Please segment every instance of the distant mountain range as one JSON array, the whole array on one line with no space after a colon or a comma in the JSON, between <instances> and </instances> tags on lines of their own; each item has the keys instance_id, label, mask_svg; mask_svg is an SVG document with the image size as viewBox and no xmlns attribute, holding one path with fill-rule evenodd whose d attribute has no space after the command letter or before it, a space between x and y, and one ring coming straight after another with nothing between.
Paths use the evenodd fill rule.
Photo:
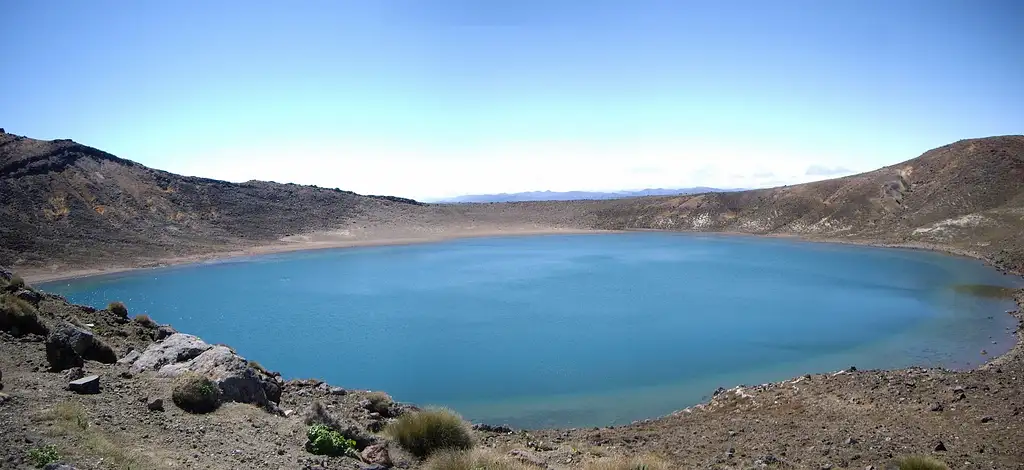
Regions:
<instances>
[{"instance_id":1,"label":"distant mountain range","mask_svg":"<svg viewBox=\"0 0 1024 470\"><path fill-rule=\"evenodd\" d=\"M724 189L708 187L675 188L674 189L654 188L632 191L605 192L575 191L558 192L552 191L539 191L474 195L465 195L441 200L436 202L461 203L510 202L543 201L588 200L598 200L634 197L696 194L714 192L740 191L742 189Z\"/></svg>"}]
</instances>

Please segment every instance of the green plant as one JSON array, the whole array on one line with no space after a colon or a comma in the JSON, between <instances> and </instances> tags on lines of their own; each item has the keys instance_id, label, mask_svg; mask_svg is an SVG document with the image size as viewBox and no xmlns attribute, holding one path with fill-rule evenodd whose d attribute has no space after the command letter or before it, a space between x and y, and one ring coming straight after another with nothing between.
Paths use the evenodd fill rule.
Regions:
<instances>
[{"instance_id":1,"label":"green plant","mask_svg":"<svg viewBox=\"0 0 1024 470\"><path fill-rule=\"evenodd\" d=\"M178 377L172 390L172 400L179 408L192 413L207 413L216 410L220 403L220 395L217 385L208 378L192 372L186 372Z\"/></svg>"},{"instance_id":2,"label":"green plant","mask_svg":"<svg viewBox=\"0 0 1024 470\"><path fill-rule=\"evenodd\" d=\"M134 321L140 325L146 328L151 329L156 329L159 325L146 314L141 314L134 317Z\"/></svg>"},{"instance_id":3,"label":"green plant","mask_svg":"<svg viewBox=\"0 0 1024 470\"><path fill-rule=\"evenodd\" d=\"M944 463L931 457L919 455L915 455L911 456L906 456L896 460L899 466L899 470L949 470L949 467Z\"/></svg>"},{"instance_id":4,"label":"green plant","mask_svg":"<svg viewBox=\"0 0 1024 470\"><path fill-rule=\"evenodd\" d=\"M537 467L516 461L489 450L478 449L471 451L455 451L449 450L436 452L427 460L424 466L424 470L535 470Z\"/></svg>"},{"instance_id":5,"label":"green plant","mask_svg":"<svg viewBox=\"0 0 1024 470\"><path fill-rule=\"evenodd\" d=\"M437 451L444 450L465 450L473 447L473 441L469 425L458 414L446 409L431 409L424 411L407 413L391 423L385 429L385 433L392 437L400 445L417 457L426 457Z\"/></svg>"},{"instance_id":6,"label":"green plant","mask_svg":"<svg viewBox=\"0 0 1024 470\"><path fill-rule=\"evenodd\" d=\"M60 456L55 445L46 445L46 446L29 450L28 455L29 460L36 468L41 468L49 464L58 462L60 460Z\"/></svg>"},{"instance_id":7,"label":"green plant","mask_svg":"<svg viewBox=\"0 0 1024 470\"><path fill-rule=\"evenodd\" d=\"M314 424L308 428L306 448L309 452L318 455L343 456L357 456L356 445L356 441L345 438L341 433L322 424Z\"/></svg>"},{"instance_id":8,"label":"green plant","mask_svg":"<svg viewBox=\"0 0 1024 470\"><path fill-rule=\"evenodd\" d=\"M108 310L122 318L128 318L128 311L125 305L122 302L116 301L108 304Z\"/></svg>"}]
</instances>

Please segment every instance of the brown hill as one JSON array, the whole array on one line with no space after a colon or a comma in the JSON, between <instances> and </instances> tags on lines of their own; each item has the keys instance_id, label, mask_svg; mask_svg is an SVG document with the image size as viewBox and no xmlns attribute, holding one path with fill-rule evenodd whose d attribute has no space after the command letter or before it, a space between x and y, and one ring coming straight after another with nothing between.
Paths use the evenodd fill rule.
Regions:
<instances>
[{"instance_id":1,"label":"brown hill","mask_svg":"<svg viewBox=\"0 0 1024 470\"><path fill-rule=\"evenodd\" d=\"M112 262L119 258L140 259L170 257L253 245L294 233L329 229L347 220L367 218L367 214L383 214L419 203L398 198L361 196L348 191L268 182L233 183L203 178L187 177L156 170L68 140L42 141L9 134L0 134L0 262L12 265L38 265L53 262L75 266L88 266Z\"/></svg>"},{"instance_id":2,"label":"brown hill","mask_svg":"<svg viewBox=\"0 0 1024 470\"><path fill-rule=\"evenodd\" d=\"M736 192L611 200L473 204L422 204L400 198L364 196L342 190L266 182L235 183L183 176L153 169L68 140L43 141L0 133L0 262L22 270L45 266L58 269L139 265L176 257L224 252L248 247L316 242L322 245L393 240L411 241L463 235L597 229L651 229L735 232L883 244L913 245L974 254L1018 272L1024 265L1024 135L965 140L932 150L912 160L863 174L794 186Z\"/></svg>"},{"instance_id":3,"label":"brown hill","mask_svg":"<svg viewBox=\"0 0 1024 470\"><path fill-rule=\"evenodd\" d=\"M593 205L598 227L605 228L634 229L639 228L706 231L727 231L757 234L797 235L809 238L930 246L955 251L971 251L1016 270L1024 267L1024 155L1024 136L1002 136L961 141L929 151L914 159L863 174L794 186L726 193L713 193L691 196L644 198L604 201Z\"/></svg>"}]
</instances>

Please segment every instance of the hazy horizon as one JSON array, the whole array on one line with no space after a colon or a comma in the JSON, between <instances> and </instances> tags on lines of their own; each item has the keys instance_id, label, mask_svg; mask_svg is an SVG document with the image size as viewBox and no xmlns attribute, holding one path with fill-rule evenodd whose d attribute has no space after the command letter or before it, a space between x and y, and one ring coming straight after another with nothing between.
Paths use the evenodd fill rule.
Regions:
<instances>
[{"instance_id":1,"label":"hazy horizon","mask_svg":"<svg viewBox=\"0 0 1024 470\"><path fill-rule=\"evenodd\" d=\"M271 180L430 200L465 195L549 191L608 191L685 187L751 188L792 184L876 169L964 138L1024 133L1024 62L1018 57L1024 4L1016 2L908 1L663 2L659 1L320 1L286 4L239 2L126 3L102 1L53 7L27 2L5 5L6 27L0 31L8 65L0 83L8 98L0 109L0 128L39 139L70 138L157 169L230 181Z\"/></svg>"}]
</instances>

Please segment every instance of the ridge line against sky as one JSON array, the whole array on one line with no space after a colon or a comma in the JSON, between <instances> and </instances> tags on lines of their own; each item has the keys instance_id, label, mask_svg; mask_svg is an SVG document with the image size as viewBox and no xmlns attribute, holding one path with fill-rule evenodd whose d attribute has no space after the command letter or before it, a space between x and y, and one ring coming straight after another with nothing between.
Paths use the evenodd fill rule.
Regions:
<instances>
[{"instance_id":1,"label":"ridge line against sky","mask_svg":"<svg viewBox=\"0 0 1024 470\"><path fill-rule=\"evenodd\" d=\"M8 45L0 87L5 93L0 122L8 131L39 138L70 138L146 165L178 173L236 181L273 180L424 199L530 191L613 191L660 187L764 187L829 178L891 165L960 139L1024 132L1023 1L900 1L630 1L453 0L260 2L130 2L100 0L52 7L39 2L8 2L0 42Z\"/></svg>"}]
</instances>

